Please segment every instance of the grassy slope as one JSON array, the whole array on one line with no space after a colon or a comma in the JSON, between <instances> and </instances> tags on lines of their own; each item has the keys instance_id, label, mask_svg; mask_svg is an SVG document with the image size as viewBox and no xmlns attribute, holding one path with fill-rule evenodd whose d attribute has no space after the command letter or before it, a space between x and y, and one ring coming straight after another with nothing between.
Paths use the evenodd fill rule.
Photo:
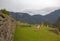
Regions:
<instances>
[{"instance_id":1,"label":"grassy slope","mask_svg":"<svg viewBox=\"0 0 60 41\"><path fill-rule=\"evenodd\" d=\"M35 26L29 27L22 27L22 29L19 25L16 29L14 40L15 41L60 41L60 35L56 35L55 33L48 31L49 30L54 28L42 27L41 28L39 31L35 31L36 27L35 29Z\"/></svg>"}]
</instances>

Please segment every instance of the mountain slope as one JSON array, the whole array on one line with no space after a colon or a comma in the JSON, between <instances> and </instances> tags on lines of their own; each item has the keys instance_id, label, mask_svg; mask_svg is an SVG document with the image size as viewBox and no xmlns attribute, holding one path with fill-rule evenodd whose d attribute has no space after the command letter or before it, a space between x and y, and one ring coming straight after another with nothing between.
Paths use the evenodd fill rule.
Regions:
<instances>
[{"instance_id":1,"label":"mountain slope","mask_svg":"<svg viewBox=\"0 0 60 41\"><path fill-rule=\"evenodd\" d=\"M50 22L55 22L58 18L60 15L60 9L58 10L57 10L45 16L44 17L44 21L46 19Z\"/></svg>"},{"instance_id":2,"label":"mountain slope","mask_svg":"<svg viewBox=\"0 0 60 41\"><path fill-rule=\"evenodd\" d=\"M26 22L30 24L35 23L36 22L34 18L28 14L26 13L17 13L11 12L11 16L17 20L17 21Z\"/></svg>"},{"instance_id":3,"label":"mountain slope","mask_svg":"<svg viewBox=\"0 0 60 41\"><path fill-rule=\"evenodd\" d=\"M18 14L18 12L14 13L15 12L10 12L11 16L17 20L18 21L26 22L30 24L38 24L45 21L46 20L51 23L56 21L58 17L59 15L60 17L60 9L56 10L55 11L50 13L50 14L44 16L40 15L34 15L32 16L27 13L23 13L19 12Z\"/></svg>"}]
</instances>

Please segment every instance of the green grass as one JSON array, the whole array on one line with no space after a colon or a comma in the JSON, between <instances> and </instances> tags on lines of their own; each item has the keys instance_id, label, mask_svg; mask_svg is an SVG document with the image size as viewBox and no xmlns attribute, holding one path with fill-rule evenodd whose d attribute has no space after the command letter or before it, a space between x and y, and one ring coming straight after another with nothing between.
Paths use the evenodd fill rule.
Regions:
<instances>
[{"instance_id":1,"label":"green grass","mask_svg":"<svg viewBox=\"0 0 60 41\"><path fill-rule=\"evenodd\" d=\"M15 36L14 37L14 41L60 41L60 35L56 35L55 33L48 31L51 30L54 28L44 27L40 27L42 28L38 31L36 31L36 27L35 26L29 27L22 27L18 26L16 29Z\"/></svg>"}]
</instances>

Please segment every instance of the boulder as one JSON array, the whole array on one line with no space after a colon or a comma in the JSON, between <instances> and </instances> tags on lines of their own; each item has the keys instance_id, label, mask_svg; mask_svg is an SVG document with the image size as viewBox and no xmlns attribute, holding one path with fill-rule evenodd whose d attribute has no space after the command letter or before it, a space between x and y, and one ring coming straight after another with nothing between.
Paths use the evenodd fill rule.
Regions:
<instances>
[{"instance_id":1,"label":"boulder","mask_svg":"<svg viewBox=\"0 0 60 41\"><path fill-rule=\"evenodd\" d=\"M0 12L0 41L13 41L14 34L16 26L16 21L12 18L11 17Z\"/></svg>"}]
</instances>

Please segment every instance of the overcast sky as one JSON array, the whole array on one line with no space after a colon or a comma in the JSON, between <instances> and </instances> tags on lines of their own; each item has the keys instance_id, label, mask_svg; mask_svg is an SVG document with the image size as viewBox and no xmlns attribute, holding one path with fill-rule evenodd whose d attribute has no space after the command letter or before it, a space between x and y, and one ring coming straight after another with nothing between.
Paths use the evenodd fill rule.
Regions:
<instances>
[{"instance_id":1,"label":"overcast sky","mask_svg":"<svg viewBox=\"0 0 60 41\"><path fill-rule=\"evenodd\" d=\"M17 11L15 12L19 11L18 12L23 10L28 9L38 10L49 7L53 8L56 7L60 7L60 0L0 0L0 9L3 9L4 8L10 11Z\"/></svg>"}]
</instances>

